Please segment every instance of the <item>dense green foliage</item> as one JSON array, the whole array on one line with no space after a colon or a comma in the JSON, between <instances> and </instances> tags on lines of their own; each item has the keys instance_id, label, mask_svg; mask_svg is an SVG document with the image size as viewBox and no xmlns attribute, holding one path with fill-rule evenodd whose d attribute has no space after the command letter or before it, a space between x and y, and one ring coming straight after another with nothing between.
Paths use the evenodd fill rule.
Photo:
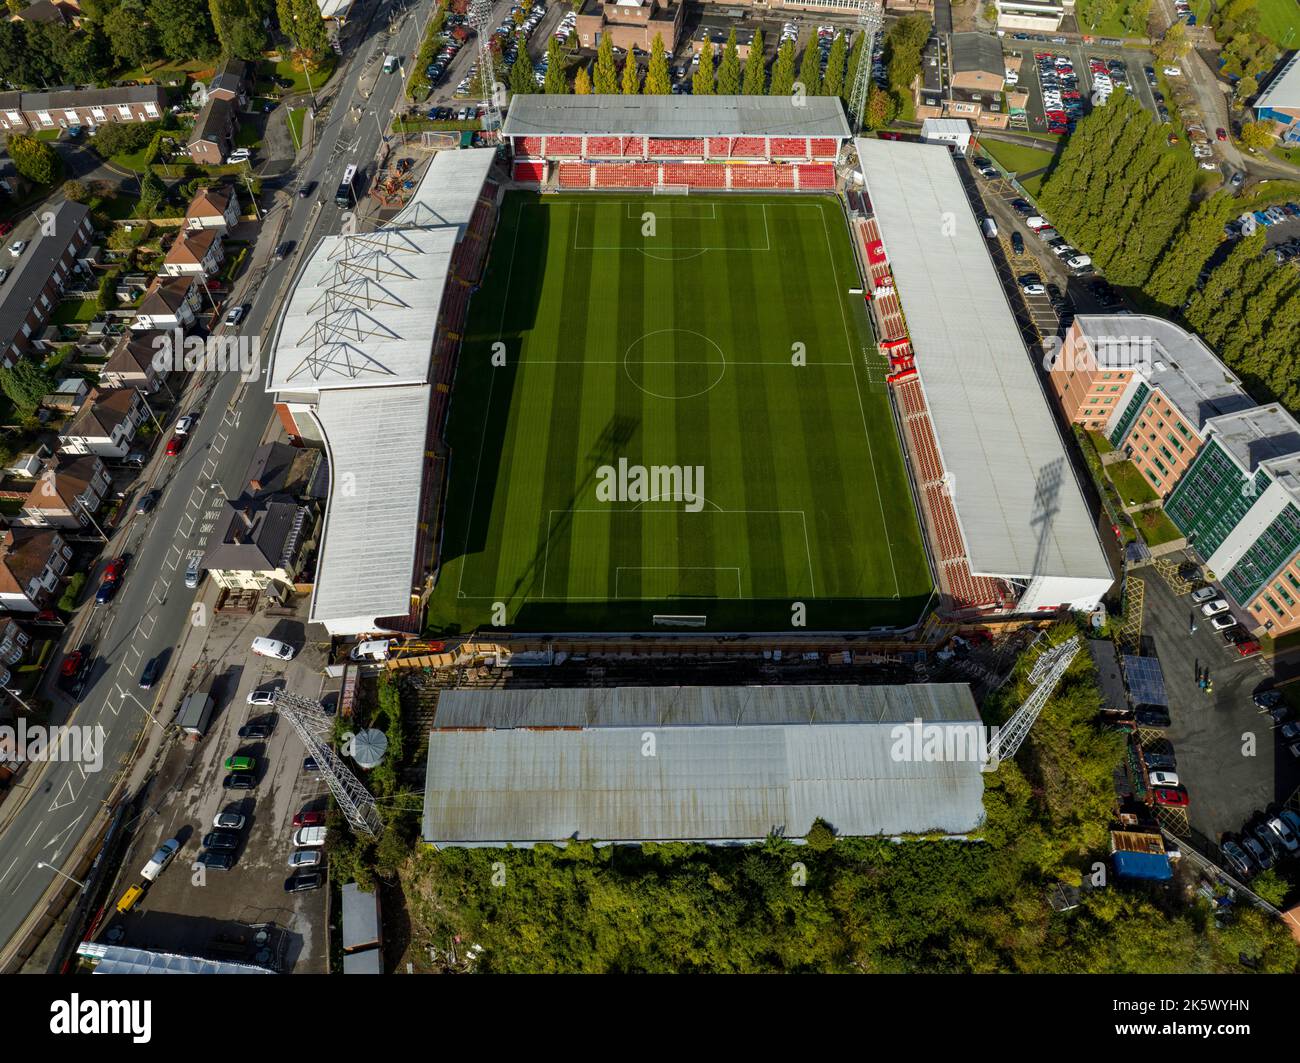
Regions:
<instances>
[{"instance_id":1,"label":"dense green foliage","mask_svg":"<svg viewBox=\"0 0 1300 1063\"><path fill-rule=\"evenodd\" d=\"M780 45L773 65L768 93L771 96L789 96L793 90L793 86L795 78L795 51L793 42L787 38Z\"/></svg>"},{"instance_id":2,"label":"dense green foliage","mask_svg":"<svg viewBox=\"0 0 1300 1063\"><path fill-rule=\"evenodd\" d=\"M705 38L699 56L699 63L693 76L692 93L697 96L714 95L714 76L713 47L711 39Z\"/></svg>"},{"instance_id":3,"label":"dense green foliage","mask_svg":"<svg viewBox=\"0 0 1300 1063\"><path fill-rule=\"evenodd\" d=\"M1257 0L1230 0L1215 5L1211 16L1216 38L1221 44L1220 55L1224 62L1220 72L1225 76L1237 76L1254 81L1270 71L1279 53L1277 44L1260 31L1261 18Z\"/></svg>"},{"instance_id":4,"label":"dense green foliage","mask_svg":"<svg viewBox=\"0 0 1300 1063\"><path fill-rule=\"evenodd\" d=\"M640 77L637 63L633 55L629 55L624 64L621 82L621 90L623 95L640 95Z\"/></svg>"},{"instance_id":5,"label":"dense green foliage","mask_svg":"<svg viewBox=\"0 0 1300 1063\"><path fill-rule=\"evenodd\" d=\"M733 28L724 47L718 69L717 91L718 95L740 95L741 68L737 47L735 30Z\"/></svg>"},{"instance_id":6,"label":"dense green foliage","mask_svg":"<svg viewBox=\"0 0 1300 1063\"><path fill-rule=\"evenodd\" d=\"M838 32L834 39L828 55L826 68L821 87L821 94L827 96L840 96L844 90L845 67L848 55L847 42L847 32Z\"/></svg>"},{"instance_id":7,"label":"dense green foliage","mask_svg":"<svg viewBox=\"0 0 1300 1063\"><path fill-rule=\"evenodd\" d=\"M645 81L642 90L644 95L671 95L671 84L665 47L662 37L656 34L652 44Z\"/></svg>"},{"instance_id":8,"label":"dense green foliage","mask_svg":"<svg viewBox=\"0 0 1300 1063\"><path fill-rule=\"evenodd\" d=\"M931 23L930 16L922 12L903 17L889 26L885 33L883 54L890 91L898 102L911 94L912 86L921 71L921 53L930 35Z\"/></svg>"},{"instance_id":9,"label":"dense green foliage","mask_svg":"<svg viewBox=\"0 0 1300 1063\"><path fill-rule=\"evenodd\" d=\"M812 96L821 94L820 56L817 44L818 40L814 32L805 44L797 81L802 85L805 95Z\"/></svg>"},{"instance_id":10,"label":"dense green foliage","mask_svg":"<svg viewBox=\"0 0 1300 1063\"><path fill-rule=\"evenodd\" d=\"M54 183L62 171L62 163L53 147L47 142L29 134L15 134L8 137L7 148L17 173L32 183L48 186Z\"/></svg>"},{"instance_id":11,"label":"dense green foliage","mask_svg":"<svg viewBox=\"0 0 1300 1063\"><path fill-rule=\"evenodd\" d=\"M1107 104L1094 110L1068 139L1042 189L1039 204L1058 230L1075 246L1086 250L1111 282L1121 285L1138 287L1146 281L1189 208L1196 169L1190 154L1168 147L1163 130L1143 107L1127 93L1115 93Z\"/></svg>"},{"instance_id":12,"label":"dense green foliage","mask_svg":"<svg viewBox=\"0 0 1300 1063\"><path fill-rule=\"evenodd\" d=\"M547 54L548 63L543 85L543 91L547 94L567 94L570 90L566 73L566 58L561 54L559 44L553 34L548 41Z\"/></svg>"},{"instance_id":13,"label":"dense green foliage","mask_svg":"<svg viewBox=\"0 0 1300 1063\"><path fill-rule=\"evenodd\" d=\"M613 54L613 39L611 34L605 32L600 43L597 56L593 81L593 89L596 94L613 94L618 93L617 72ZM525 57L527 52L521 52Z\"/></svg>"},{"instance_id":14,"label":"dense green foliage","mask_svg":"<svg viewBox=\"0 0 1300 1063\"><path fill-rule=\"evenodd\" d=\"M766 73L764 47L763 39L761 30L756 30L744 66L742 89L743 95L763 95L765 90Z\"/></svg>"},{"instance_id":15,"label":"dense green foliage","mask_svg":"<svg viewBox=\"0 0 1300 1063\"><path fill-rule=\"evenodd\" d=\"M35 412L44 396L52 392L57 384L52 375L35 362L25 357L20 357L11 368L0 367L0 388L13 405L20 418L30 416Z\"/></svg>"},{"instance_id":16,"label":"dense green foliage","mask_svg":"<svg viewBox=\"0 0 1300 1063\"><path fill-rule=\"evenodd\" d=\"M685 844L597 848L583 841L563 849L422 851L403 865L401 876L416 948L459 934L463 942L483 945L482 969L494 972L760 972L768 971L1133 973L1243 971L1240 956L1268 972L1294 972L1298 949L1284 928L1247 905L1236 906L1219 927L1202 901L1187 906L1176 892L1110 885L1084 892L1077 909L1054 914L1046 893L1056 882L1077 883L1104 859L1114 798L1112 773L1122 757L1123 738L1095 725L1100 699L1090 658L1080 654L1014 762L985 777L987 824L983 842L828 840L822 831L802 848L775 838L758 847L723 850ZM992 722L1005 717L1025 694L1026 661L984 712Z\"/></svg>"}]
</instances>

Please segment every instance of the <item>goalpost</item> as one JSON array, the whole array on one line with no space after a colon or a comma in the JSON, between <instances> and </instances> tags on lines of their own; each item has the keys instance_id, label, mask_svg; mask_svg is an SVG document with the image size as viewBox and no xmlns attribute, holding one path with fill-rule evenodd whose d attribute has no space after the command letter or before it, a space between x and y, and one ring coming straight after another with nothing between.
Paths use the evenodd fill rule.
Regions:
<instances>
[{"instance_id":1,"label":"goalpost","mask_svg":"<svg viewBox=\"0 0 1300 1063\"><path fill-rule=\"evenodd\" d=\"M690 186L686 184L659 184L652 187L652 193L655 195L688 195L690 190Z\"/></svg>"}]
</instances>

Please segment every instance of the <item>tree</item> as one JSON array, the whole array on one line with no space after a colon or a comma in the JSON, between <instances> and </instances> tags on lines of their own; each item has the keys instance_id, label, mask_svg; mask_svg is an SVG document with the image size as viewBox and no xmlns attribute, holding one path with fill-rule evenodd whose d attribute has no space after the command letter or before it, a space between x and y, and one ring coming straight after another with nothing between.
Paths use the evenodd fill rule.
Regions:
<instances>
[{"instance_id":1,"label":"tree","mask_svg":"<svg viewBox=\"0 0 1300 1063\"><path fill-rule=\"evenodd\" d=\"M1145 286L1146 294L1170 312L1180 309L1193 291L1198 275L1223 238L1223 225L1235 212L1233 198L1221 192L1199 204L1174 237L1169 247L1161 257Z\"/></svg>"},{"instance_id":2,"label":"tree","mask_svg":"<svg viewBox=\"0 0 1300 1063\"><path fill-rule=\"evenodd\" d=\"M745 61L742 91L743 95L764 95L765 83L766 76L764 46L761 30L756 30L748 52L748 57Z\"/></svg>"},{"instance_id":3,"label":"tree","mask_svg":"<svg viewBox=\"0 0 1300 1063\"><path fill-rule=\"evenodd\" d=\"M844 86L844 79L847 56L847 39L846 34L841 32L836 34L829 52L825 74L821 87L821 95L828 96L841 96Z\"/></svg>"},{"instance_id":4,"label":"tree","mask_svg":"<svg viewBox=\"0 0 1300 1063\"><path fill-rule=\"evenodd\" d=\"M1258 81L1254 76L1247 75L1239 78L1234 88L1234 94L1237 101L1242 104L1254 97L1259 90Z\"/></svg>"},{"instance_id":5,"label":"tree","mask_svg":"<svg viewBox=\"0 0 1300 1063\"><path fill-rule=\"evenodd\" d=\"M166 188L158 177L152 170L148 170L141 179L141 189L138 210L140 216L146 218L154 217L165 200L166 194Z\"/></svg>"},{"instance_id":6,"label":"tree","mask_svg":"<svg viewBox=\"0 0 1300 1063\"><path fill-rule=\"evenodd\" d=\"M294 31L298 46L315 60L319 60L329 48L328 38L317 0L292 0L292 8L294 17Z\"/></svg>"},{"instance_id":7,"label":"tree","mask_svg":"<svg viewBox=\"0 0 1300 1063\"><path fill-rule=\"evenodd\" d=\"M911 94L913 84L920 73L921 52L930 34L930 20L927 14L913 14L905 17L896 22L886 31L884 52L889 86L898 98Z\"/></svg>"},{"instance_id":8,"label":"tree","mask_svg":"<svg viewBox=\"0 0 1300 1063\"><path fill-rule=\"evenodd\" d=\"M812 96L820 94L820 50L817 43L817 38L814 33L805 46L800 68L798 81L803 85L805 95Z\"/></svg>"},{"instance_id":9,"label":"tree","mask_svg":"<svg viewBox=\"0 0 1300 1063\"><path fill-rule=\"evenodd\" d=\"M62 186L62 192L65 199L77 203L84 203L88 201L91 195L91 190L84 182L74 179L68 179Z\"/></svg>"},{"instance_id":10,"label":"tree","mask_svg":"<svg viewBox=\"0 0 1300 1063\"><path fill-rule=\"evenodd\" d=\"M14 134L9 137L7 147L15 168L20 175L34 183L48 186L54 183L61 169L61 161L52 146L48 143L28 134Z\"/></svg>"},{"instance_id":11,"label":"tree","mask_svg":"<svg viewBox=\"0 0 1300 1063\"><path fill-rule=\"evenodd\" d=\"M788 96L792 94L795 74L794 67L794 44L790 39L786 39L780 46L773 66L769 91L769 95L774 97L783 96Z\"/></svg>"},{"instance_id":12,"label":"tree","mask_svg":"<svg viewBox=\"0 0 1300 1063\"><path fill-rule=\"evenodd\" d=\"M714 74L713 47L711 39L707 36L703 43L699 57L699 62L693 78L692 90L694 95L699 96L714 95Z\"/></svg>"},{"instance_id":13,"label":"tree","mask_svg":"<svg viewBox=\"0 0 1300 1063\"><path fill-rule=\"evenodd\" d=\"M0 389L13 404L20 416L29 416L35 412L44 396L52 392L56 384L51 375L33 361L25 357L20 357L10 369L0 369Z\"/></svg>"},{"instance_id":14,"label":"tree","mask_svg":"<svg viewBox=\"0 0 1300 1063\"><path fill-rule=\"evenodd\" d=\"M535 93L537 89L535 78L527 57L524 37L521 33L519 37L517 58L510 68L510 91L512 95L523 95Z\"/></svg>"},{"instance_id":15,"label":"tree","mask_svg":"<svg viewBox=\"0 0 1300 1063\"><path fill-rule=\"evenodd\" d=\"M640 93L640 80L637 62L634 56L630 51L623 67L622 80L622 95L636 95Z\"/></svg>"},{"instance_id":16,"label":"tree","mask_svg":"<svg viewBox=\"0 0 1300 1063\"><path fill-rule=\"evenodd\" d=\"M866 35L865 33L859 33L853 42L840 95L845 104L849 103L863 57Z\"/></svg>"},{"instance_id":17,"label":"tree","mask_svg":"<svg viewBox=\"0 0 1300 1063\"><path fill-rule=\"evenodd\" d=\"M736 41L736 35L733 27L729 35L718 67L717 90L718 95L730 96L740 94L740 79L741 73Z\"/></svg>"},{"instance_id":18,"label":"tree","mask_svg":"<svg viewBox=\"0 0 1300 1063\"><path fill-rule=\"evenodd\" d=\"M1186 24L1180 20L1174 22L1169 28L1162 39L1155 47L1154 54L1157 63L1166 65L1175 64L1185 56L1190 46L1187 36Z\"/></svg>"},{"instance_id":19,"label":"tree","mask_svg":"<svg viewBox=\"0 0 1300 1063\"><path fill-rule=\"evenodd\" d=\"M669 76L664 44L661 35L656 34L651 50L643 91L644 95L671 95L671 82Z\"/></svg>"},{"instance_id":20,"label":"tree","mask_svg":"<svg viewBox=\"0 0 1300 1063\"><path fill-rule=\"evenodd\" d=\"M116 155L135 153L145 147L160 128L157 122L134 123L120 122L108 122L100 126L99 131L94 140L94 146L97 153L106 158Z\"/></svg>"},{"instance_id":21,"label":"tree","mask_svg":"<svg viewBox=\"0 0 1300 1063\"><path fill-rule=\"evenodd\" d=\"M612 47L612 37L608 32L602 35L595 66L594 88L595 94L614 94L618 92L617 74Z\"/></svg>"},{"instance_id":22,"label":"tree","mask_svg":"<svg viewBox=\"0 0 1300 1063\"><path fill-rule=\"evenodd\" d=\"M94 83L106 80L112 68L111 51L106 37L97 25L87 21L78 32L55 24L48 24L44 27L47 33L53 31L62 61L62 67L65 79L76 84Z\"/></svg>"},{"instance_id":23,"label":"tree","mask_svg":"<svg viewBox=\"0 0 1300 1063\"><path fill-rule=\"evenodd\" d=\"M1273 123L1268 121L1253 121L1243 123L1239 139L1243 147L1254 150L1266 150L1274 143L1273 128Z\"/></svg>"},{"instance_id":24,"label":"tree","mask_svg":"<svg viewBox=\"0 0 1300 1063\"><path fill-rule=\"evenodd\" d=\"M877 85L873 84L869 87L865 113L863 117L863 127L869 130L876 130L885 128L891 124L896 116L897 104L892 94Z\"/></svg>"},{"instance_id":25,"label":"tree","mask_svg":"<svg viewBox=\"0 0 1300 1063\"><path fill-rule=\"evenodd\" d=\"M212 59L220 50L205 0L149 0L149 19L156 30L161 53L177 60L193 58ZM316 22L321 22L318 10Z\"/></svg>"},{"instance_id":26,"label":"tree","mask_svg":"<svg viewBox=\"0 0 1300 1063\"><path fill-rule=\"evenodd\" d=\"M579 68L575 76L574 85L574 93L578 95L587 95L592 94L593 87L591 79L587 72L586 66Z\"/></svg>"},{"instance_id":27,"label":"tree","mask_svg":"<svg viewBox=\"0 0 1300 1063\"><path fill-rule=\"evenodd\" d=\"M548 60L547 69L544 80L543 91L547 94L559 95L568 93L569 88L565 72L565 64L559 49L559 43L552 34L548 44L547 54Z\"/></svg>"},{"instance_id":28,"label":"tree","mask_svg":"<svg viewBox=\"0 0 1300 1063\"><path fill-rule=\"evenodd\" d=\"M817 817L806 835L806 842L809 849L815 852L825 852L833 846L835 841L835 833L823 818Z\"/></svg>"},{"instance_id":29,"label":"tree","mask_svg":"<svg viewBox=\"0 0 1300 1063\"><path fill-rule=\"evenodd\" d=\"M110 11L104 18L103 26L112 56L118 63L134 67L143 66L156 56L155 43L156 31L149 22L146 9L142 0L124 0L121 4Z\"/></svg>"}]
</instances>

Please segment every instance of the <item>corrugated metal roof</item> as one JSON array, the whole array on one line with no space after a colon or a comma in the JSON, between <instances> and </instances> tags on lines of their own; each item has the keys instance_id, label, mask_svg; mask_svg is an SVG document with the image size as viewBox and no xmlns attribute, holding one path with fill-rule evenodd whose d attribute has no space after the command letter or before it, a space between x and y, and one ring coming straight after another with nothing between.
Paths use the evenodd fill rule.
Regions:
<instances>
[{"instance_id":1,"label":"corrugated metal roof","mask_svg":"<svg viewBox=\"0 0 1300 1063\"><path fill-rule=\"evenodd\" d=\"M373 890L362 890L356 882L344 884L341 889L342 901L342 929L343 947L345 951L376 943L380 940L380 926L379 903L377 892Z\"/></svg>"},{"instance_id":2,"label":"corrugated metal roof","mask_svg":"<svg viewBox=\"0 0 1300 1063\"><path fill-rule=\"evenodd\" d=\"M969 834L983 823L983 783L978 760L929 761L896 756L900 725L918 718L965 731L980 721L968 688L957 684L934 687L793 687L447 692L438 704L437 728L430 733L424 811L424 839L436 845L524 845L578 838L606 841L757 841L774 831L802 838L819 816L844 835ZM446 730L448 715L460 726L483 730ZM826 710L824 723L808 726L819 710ZM647 755L647 727L653 738L653 755ZM597 721L588 726L570 722L584 717ZM517 722L492 730L503 717Z\"/></svg>"},{"instance_id":3,"label":"corrugated metal roof","mask_svg":"<svg viewBox=\"0 0 1300 1063\"><path fill-rule=\"evenodd\" d=\"M434 723L437 728L606 727L864 723L896 723L918 718L938 722L979 720L979 715L968 685L959 683L864 686L842 685L744 686L718 687L679 686L555 689L453 690L441 694Z\"/></svg>"},{"instance_id":4,"label":"corrugated metal roof","mask_svg":"<svg viewBox=\"0 0 1300 1063\"><path fill-rule=\"evenodd\" d=\"M250 964L212 960L200 957L97 943L84 943L78 947L78 955L98 961L93 974L256 974L269 975L275 972Z\"/></svg>"},{"instance_id":5,"label":"corrugated metal roof","mask_svg":"<svg viewBox=\"0 0 1300 1063\"><path fill-rule=\"evenodd\" d=\"M639 135L674 137L709 136L814 136L848 138L850 131L841 101L837 97L679 96L544 95L531 94L513 97L503 128L504 136L532 136L558 134Z\"/></svg>"},{"instance_id":6,"label":"corrugated metal roof","mask_svg":"<svg viewBox=\"0 0 1300 1063\"><path fill-rule=\"evenodd\" d=\"M322 392L315 416L327 445L331 470L330 493L322 534L311 612L311 620L337 626L340 620L358 620L357 630L374 630L376 618L403 615L410 609L424 452L432 389L426 386Z\"/></svg>"},{"instance_id":7,"label":"corrugated metal roof","mask_svg":"<svg viewBox=\"0 0 1300 1063\"><path fill-rule=\"evenodd\" d=\"M1300 108L1300 52L1296 52L1257 98L1254 105L1255 111L1266 108L1289 110Z\"/></svg>"},{"instance_id":8,"label":"corrugated metal roof","mask_svg":"<svg viewBox=\"0 0 1300 1063\"><path fill-rule=\"evenodd\" d=\"M1014 578L1045 576L1095 579L1109 583L1112 578L1092 520L1041 386L949 152L945 146L863 139L856 142L869 194L905 312L920 379L931 413L973 573Z\"/></svg>"}]
</instances>

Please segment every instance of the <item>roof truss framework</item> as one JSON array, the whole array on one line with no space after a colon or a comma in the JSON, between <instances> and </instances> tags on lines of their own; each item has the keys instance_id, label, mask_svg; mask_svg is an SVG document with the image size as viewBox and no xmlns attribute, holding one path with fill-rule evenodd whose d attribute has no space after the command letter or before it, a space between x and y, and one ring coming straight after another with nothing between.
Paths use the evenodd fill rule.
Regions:
<instances>
[{"instance_id":1,"label":"roof truss framework","mask_svg":"<svg viewBox=\"0 0 1300 1063\"><path fill-rule=\"evenodd\" d=\"M356 307L345 307L328 313L312 323L309 331L299 338L298 344L310 343L311 349L292 371L293 377L305 370L318 381L328 370L356 380L365 371L389 376L393 371L373 357L363 345L374 338L400 339L399 334L371 315Z\"/></svg>"}]
</instances>

